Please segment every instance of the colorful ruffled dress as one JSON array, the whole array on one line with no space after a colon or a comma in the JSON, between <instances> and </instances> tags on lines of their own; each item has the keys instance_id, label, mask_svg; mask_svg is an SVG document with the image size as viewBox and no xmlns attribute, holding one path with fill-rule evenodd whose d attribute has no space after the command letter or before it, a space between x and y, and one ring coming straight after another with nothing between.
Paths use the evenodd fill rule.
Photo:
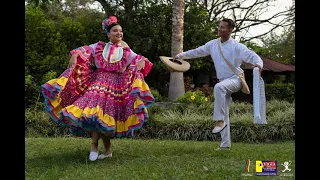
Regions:
<instances>
[{"instance_id":1,"label":"colorful ruffled dress","mask_svg":"<svg viewBox=\"0 0 320 180\"><path fill-rule=\"evenodd\" d=\"M144 78L150 71L152 67L152 62L145 60L145 69L138 70L136 66L137 61L144 57L136 54L128 47L122 47L116 44L100 42L87 46L80 47L70 52L71 56L75 53L79 53L75 64L70 68L64 71L57 79L53 79L42 85L42 91L45 101L45 109L54 121L61 125L70 127L70 132L77 134L82 134L86 130L97 130L103 133L111 133L116 137L120 137L133 136L134 130L140 129L144 123L148 120L148 113L147 108L155 102L155 100L148 86L144 80ZM127 65L127 69L122 73L118 72ZM93 71L92 64L94 63L97 69Z\"/></svg>"}]
</instances>

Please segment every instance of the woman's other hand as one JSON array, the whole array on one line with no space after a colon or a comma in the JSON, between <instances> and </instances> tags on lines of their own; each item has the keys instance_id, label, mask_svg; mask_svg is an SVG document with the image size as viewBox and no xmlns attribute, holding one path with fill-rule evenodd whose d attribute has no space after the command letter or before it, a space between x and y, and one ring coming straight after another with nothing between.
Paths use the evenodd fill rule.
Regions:
<instances>
[{"instance_id":1,"label":"woman's other hand","mask_svg":"<svg viewBox=\"0 0 320 180\"><path fill-rule=\"evenodd\" d=\"M137 69L140 70L144 68L145 66L145 61L146 57L145 59L140 59L137 63Z\"/></svg>"}]
</instances>

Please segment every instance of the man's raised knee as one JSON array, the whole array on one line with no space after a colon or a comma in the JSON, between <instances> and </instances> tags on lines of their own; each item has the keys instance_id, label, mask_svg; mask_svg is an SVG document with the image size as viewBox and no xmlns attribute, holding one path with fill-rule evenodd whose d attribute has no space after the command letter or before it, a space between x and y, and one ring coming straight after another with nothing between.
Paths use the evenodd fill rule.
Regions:
<instances>
[{"instance_id":1,"label":"man's raised knee","mask_svg":"<svg viewBox=\"0 0 320 180\"><path fill-rule=\"evenodd\" d=\"M223 86L222 85L218 83L218 85L217 83L214 87L214 94L223 92L224 90Z\"/></svg>"}]
</instances>

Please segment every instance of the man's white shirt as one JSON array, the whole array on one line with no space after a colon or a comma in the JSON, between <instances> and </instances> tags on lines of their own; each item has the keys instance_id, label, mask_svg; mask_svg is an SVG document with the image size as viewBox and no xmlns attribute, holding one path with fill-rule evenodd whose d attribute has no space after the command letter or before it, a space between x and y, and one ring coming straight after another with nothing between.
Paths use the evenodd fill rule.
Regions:
<instances>
[{"instance_id":1,"label":"man's white shirt","mask_svg":"<svg viewBox=\"0 0 320 180\"><path fill-rule=\"evenodd\" d=\"M221 55L219 51L218 43L220 39L214 39L199 47L195 49L184 52L177 55L176 57L180 59L189 59L202 57L210 55L213 61L217 75L217 77L220 81L227 78L234 76L235 74L230 68ZM260 65L261 68L263 68L263 62L259 56L253 51L249 49L244 45L231 38L228 40L220 44L221 49L225 58L236 68L238 75L244 71L240 67L243 62Z\"/></svg>"}]
</instances>

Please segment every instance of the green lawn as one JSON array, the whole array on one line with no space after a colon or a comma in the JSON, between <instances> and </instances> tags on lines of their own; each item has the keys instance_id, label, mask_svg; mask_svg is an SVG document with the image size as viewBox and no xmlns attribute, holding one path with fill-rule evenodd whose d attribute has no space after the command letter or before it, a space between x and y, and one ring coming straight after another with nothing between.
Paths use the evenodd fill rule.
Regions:
<instances>
[{"instance_id":1,"label":"green lawn","mask_svg":"<svg viewBox=\"0 0 320 180\"><path fill-rule=\"evenodd\" d=\"M91 179L99 180L114 179L188 179L294 179L295 168L294 141L288 142L266 144L233 143L231 151L215 151L214 149L219 146L219 142L181 141L155 140L121 139L112 139L112 145L113 157L92 162L88 158L89 151L91 140L88 138L26 138L25 142L26 160L26 179L51 179L55 180L62 179L72 180ZM255 160L276 160L278 163L278 176L274 176L260 177L255 175ZM284 169L281 164L285 161L292 161L290 178L280 171ZM250 173L246 173L244 169L245 161L251 159ZM102 141L100 139L100 151L103 151Z\"/></svg>"}]
</instances>

